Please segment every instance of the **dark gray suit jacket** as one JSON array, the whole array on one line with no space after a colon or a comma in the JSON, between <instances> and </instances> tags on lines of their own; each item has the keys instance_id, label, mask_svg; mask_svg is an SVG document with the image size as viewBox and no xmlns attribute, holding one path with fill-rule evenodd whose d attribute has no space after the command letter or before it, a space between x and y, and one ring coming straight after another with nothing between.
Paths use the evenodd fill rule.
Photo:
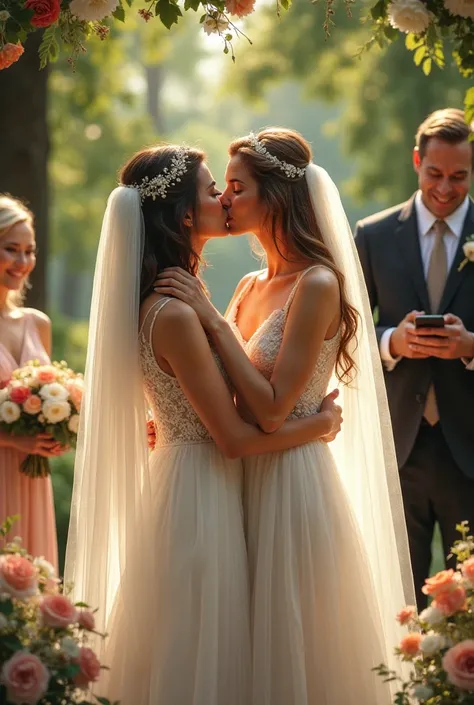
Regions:
<instances>
[{"instance_id":1,"label":"dark gray suit jacket","mask_svg":"<svg viewBox=\"0 0 474 705\"><path fill-rule=\"evenodd\" d=\"M423 413L426 396L430 383L434 383L442 430L456 463L466 475L474 479L474 371L467 370L462 360L444 360L433 358L418 360L403 358L391 372L384 371L399 466L405 463L414 445ZM409 201L360 221L356 227L356 243L366 282L372 309L378 308L377 338L379 342L384 331L391 327L396 327L409 311L416 309L431 313L423 270L413 196ZM474 204L471 199L454 262L448 276L440 307L440 313L453 313L461 318L467 330L474 332L474 262L469 262L459 273L458 268L464 257L462 246L468 236L474 234Z\"/></svg>"}]
</instances>

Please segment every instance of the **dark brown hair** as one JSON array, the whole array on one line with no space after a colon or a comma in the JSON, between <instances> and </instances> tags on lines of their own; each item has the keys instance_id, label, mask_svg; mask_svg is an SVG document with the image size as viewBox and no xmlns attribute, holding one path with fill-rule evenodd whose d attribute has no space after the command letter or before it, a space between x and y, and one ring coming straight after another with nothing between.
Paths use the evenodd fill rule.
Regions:
<instances>
[{"instance_id":1,"label":"dark brown hair","mask_svg":"<svg viewBox=\"0 0 474 705\"><path fill-rule=\"evenodd\" d=\"M142 301L153 292L153 284L158 274L166 267L177 266L196 276L201 261L199 255L193 250L190 234L190 227L185 224L185 216L190 213L196 218L198 203L198 171L205 158L204 152L190 148L186 150L186 169L184 174L180 176L180 181L167 188L165 198L157 197L155 201L150 195L143 200L142 206L145 228L144 256L141 274L140 299ZM144 178L153 179L170 167L171 160L181 148L174 145L162 145L142 150L134 155L120 171L120 184L129 186L141 183Z\"/></svg>"},{"instance_id":2,"label":"dark brown hair","mask_svg":"<svg viewBox=\"0 0 474 705\"><path fill-rule=\"evenodd\" d=\"M259 196L265 206L276 248L282 257L288 261L288 257L281 252L281 238L279 243L278 231L282 233L285 250L296 255L299 260L310 261L323 265L332 271L338 279L341 299L341 316L342 334L336 362L336 374L341 381L348 382L352 379L355 368L355 363L349 352L349 344L356 334L358 322L358 312L348 301L345 291L345 279L343 273L337 268L331 253L324 243L312 205L307 183L305 177L291 178L267 157L254 150L247 136L233 141L228 148L230 156L240 155L258 184ZM268 128L259 132L257 136L259 141L269 152L280 160L300 168L305 168L312 159L311 147L297 131L281 128Z\"/></svg>"},{"instance_id":3,"label":"dark brown hair","mask_svg":"<svg viewBox=\"0 0 474 705\"><path fill-rule=\"evenodd\" d=\"M448 108L438 110L430 114L419 127L416 134L416 142L421 160L424 158L429 140L435 138L442 140L451 144L457 144L468 140L473 133L473 128L466 123L464 112L459 109ZM472 143L473 164L474 166L474 141Z\"/></svg>"}]
</instances>

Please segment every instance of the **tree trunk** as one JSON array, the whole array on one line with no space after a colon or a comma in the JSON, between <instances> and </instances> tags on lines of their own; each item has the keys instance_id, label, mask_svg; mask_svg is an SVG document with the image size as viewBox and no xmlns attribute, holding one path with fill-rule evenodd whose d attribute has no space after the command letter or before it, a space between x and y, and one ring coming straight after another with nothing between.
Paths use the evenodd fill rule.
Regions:
<instances>
[{"instance_id":1,"label":"tree trunk","mask_svg":"<svg viewBox=\"0 0 474 705\"><path fill-rule=\"evenodd\" d=\"M152 119L155 128L158 134L163 134L165 131L165 123L162 108L162 100L161 93L164 82L164 69L162 65L156 64L151 65L146 65L145 68L147 83L147 110Z\"/></svg>"},{"instance_id":2,"label":"tree trunk","mask_svg":"<svg viewBox=\"0 0 474 705\"><path fill-rule=\"evenodd\" d=\"M48 251L48 205L49 195L47 167L49 148L49 139L47 121L47 91L48 69L39 70L38 48L41 41L42 32L36 32L28 38L25 47L25 52L18 62L0 72L0 93L1 99L0 122L0 192L6 192L25 201L35 215L35 225L38 254L37 266L31 277L33 287L28 296L28 304L45 311L47 305L46 296L46 271Z\"/></svg>"}]
</instances>

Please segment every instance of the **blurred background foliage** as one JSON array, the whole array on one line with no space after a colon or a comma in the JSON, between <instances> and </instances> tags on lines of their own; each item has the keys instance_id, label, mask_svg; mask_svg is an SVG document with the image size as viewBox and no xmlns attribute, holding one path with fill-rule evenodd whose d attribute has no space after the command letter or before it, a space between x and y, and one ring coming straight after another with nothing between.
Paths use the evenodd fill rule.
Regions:
<instances>
[{"instance_id":1,"label":"blurred background foliage","mask_svg":"<svg viewBox=\"0 0 474 705\"><path fill-rule=\"evenodd\" d=\"M222 185L230 139L267 125L290 126L300 131L312 143L315 160L329 171L340 188L350 222L408 198L416 186L410 158L417 124L433 109L449 106L461 107L467 84L451 65L426 77L415 65L401 38L384 51L376 49L355 58L368 33L357 17L350 18L344 9L337 10L330 38L323 33L324 4L296 0L289 12L279 21L273 4L264 4L244 26L252 45L242 39L235 44L237 63L224 56L218 39L213 40L198 32L194 17L186 18L170 32L153 22L146 24L129 10L126 24L118 28L115 22L110 39L90 41L74 72L64 59L52 67L47 84L47 122L51 147L47 167L50 195L48 236L39 255L47 265L45 278L36 280L35 291L39 301L43 293L54 324L54 359L66 359L75 370L84 370L87 335L87 323L96 250L106 198L116 184L119 167L137 148L163 140L198 145L209 154L209 164L218 183ZM218 309L224 310L241 275L259 266L245 237L219 240L209 243L206 253L208 264L204 274ZM64 555L73 475L73 454L55 460L53 472L61 561ZM9 185L9 174L2 173L0 189L15 191ZM35 114L24 118L26 135Z\"/></svg>"}]
</instances>

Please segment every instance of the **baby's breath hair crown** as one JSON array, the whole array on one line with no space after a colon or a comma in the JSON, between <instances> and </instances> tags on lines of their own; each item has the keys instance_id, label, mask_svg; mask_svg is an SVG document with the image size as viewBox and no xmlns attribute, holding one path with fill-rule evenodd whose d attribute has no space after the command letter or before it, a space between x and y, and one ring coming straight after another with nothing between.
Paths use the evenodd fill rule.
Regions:
<instances>
[{"instance_id":1,"label":"baby's breath hair crown","mask_svg":"<svg viewBox=\"0 0 474 705\"><path fill-rule=\"evenodd\" d=\"M293 179L301 178L305 175L306 167L301 168L279 159L268 151L264 145L260 142L254 133L249 133L248 138L252 149L263 156L277 167L284 172L287 177Z\"/></svg>"},{"instance_id":2,"label":"baby's breath hair crown","mask_svg":"<svg viewBox=\"0 0 474 705\"><path fill-rule=\"evenodd\" d=\"M165 199L169 188L175 185L181 181L181 177L186 173L187 169L188 151L186 147L180 147L170 161L170 166L164 168L162 172L152 178L145 176L139 184L135 183L130 186L138 190L142 203L148 197L153 199L160 198Z\"/></svg>"}]
</instances>

